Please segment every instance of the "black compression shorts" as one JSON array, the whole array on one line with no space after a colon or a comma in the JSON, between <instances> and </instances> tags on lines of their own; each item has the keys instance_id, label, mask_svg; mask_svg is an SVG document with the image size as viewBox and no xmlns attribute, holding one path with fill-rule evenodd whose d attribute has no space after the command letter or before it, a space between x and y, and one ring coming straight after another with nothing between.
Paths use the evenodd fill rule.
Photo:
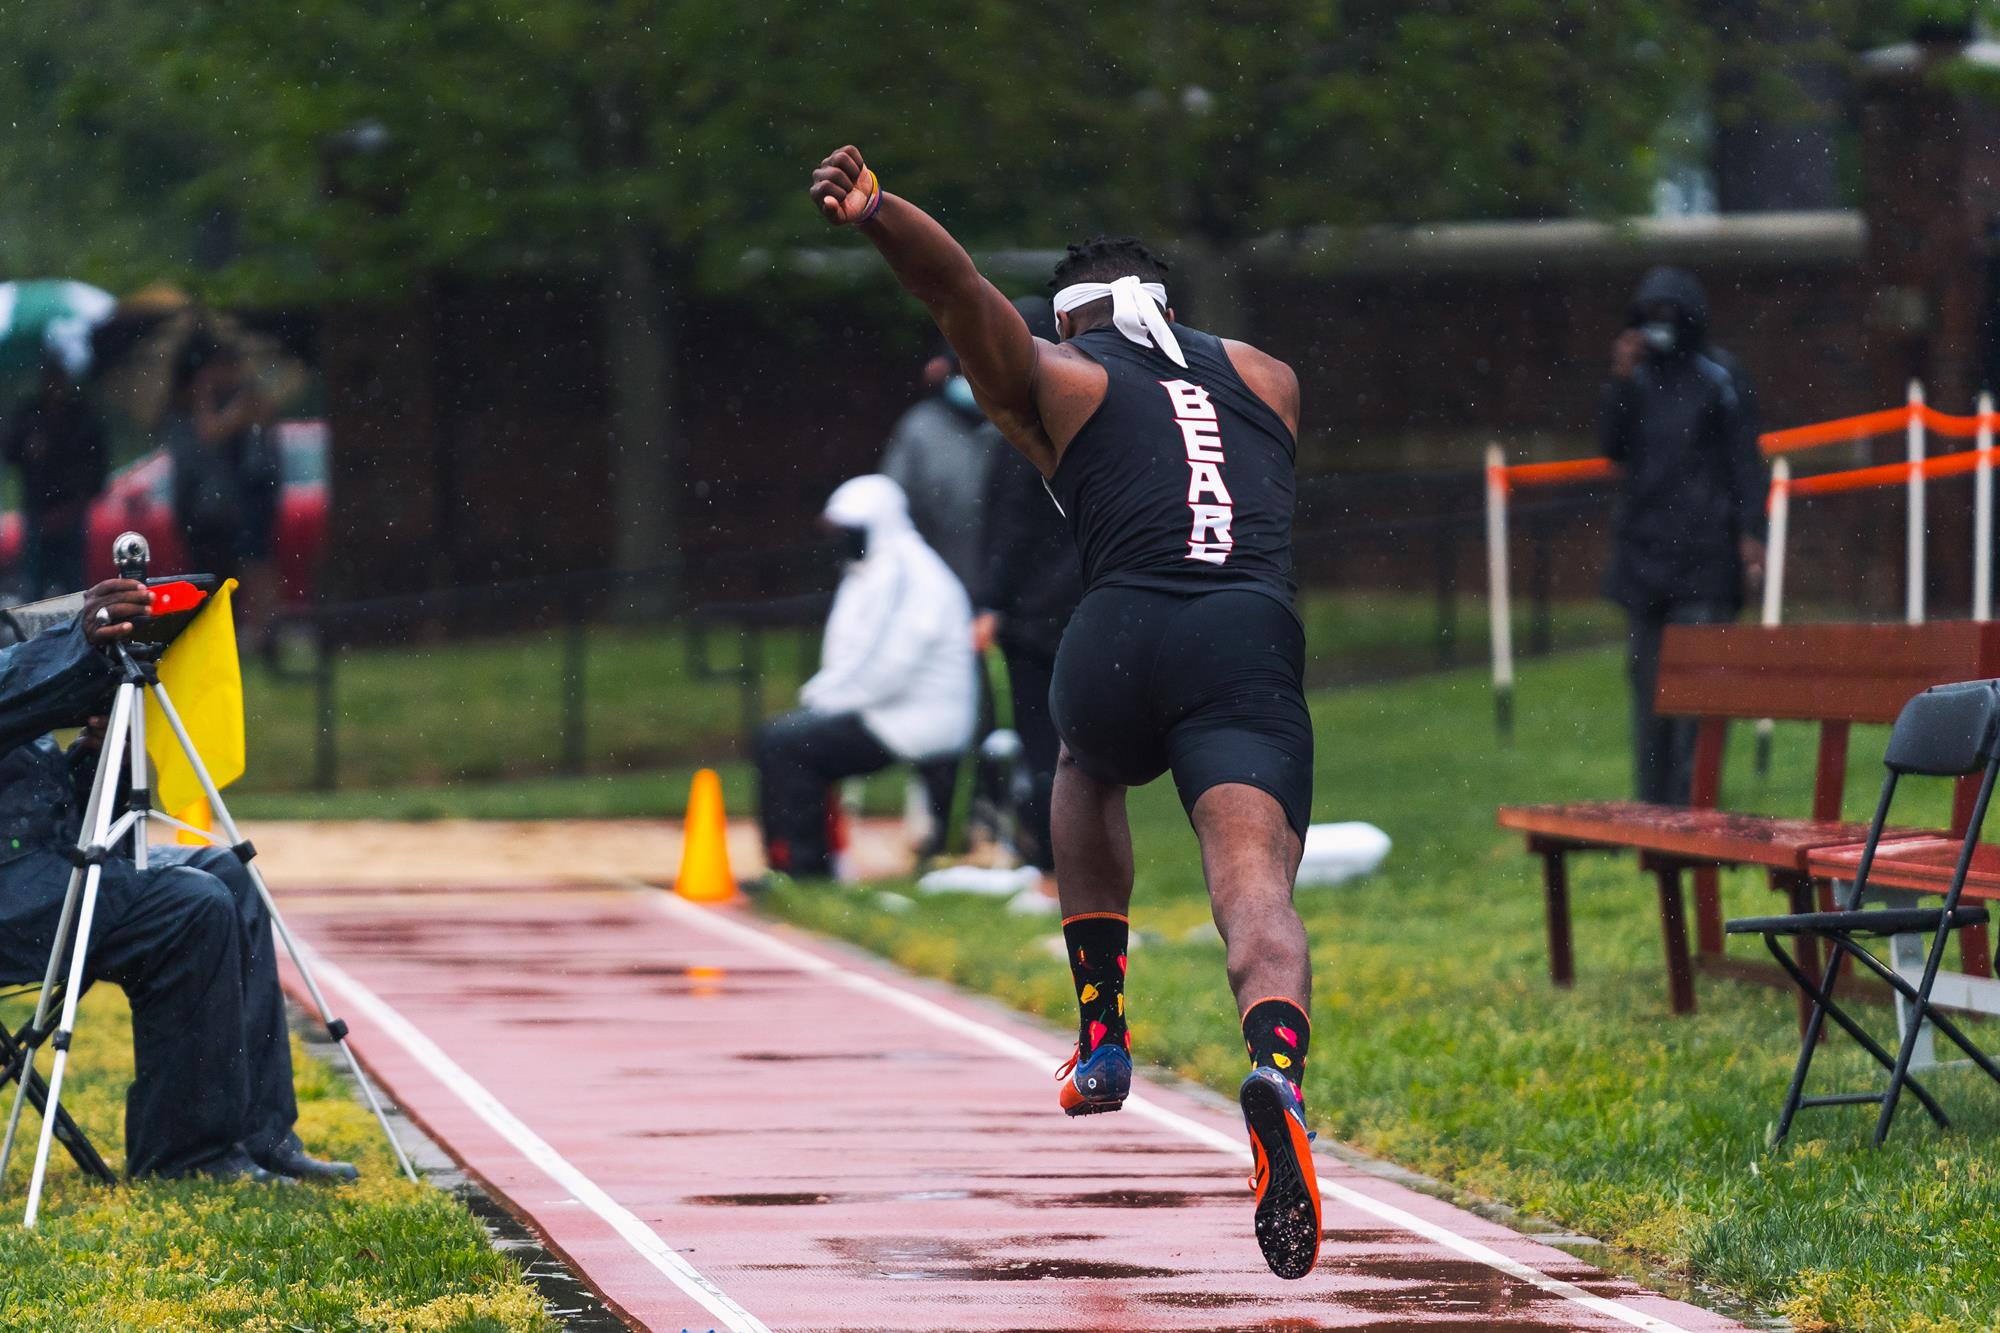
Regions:
<instances>
[{"instance_id":1,"label":"black compression shorts","mask_svg":"<svg viewBox=\"0 0 2000 1333\"><path fill-rule=\"evenodd\" d=\"M1112 587L1094 590L1081 602L1061 640L1050 700L1058 730L1072 758L1085 773L1103 783L1138 787L1171 770L1183 805L1191 813L1198 798L1213 786L1240 782L1266 791L1280 803L1293 830L1303 838L1310 816L1314 738L1302 688L1304 633L1291 609L1261 593L1237 590L1188 595Z\"/></svg>"}]
</instances>

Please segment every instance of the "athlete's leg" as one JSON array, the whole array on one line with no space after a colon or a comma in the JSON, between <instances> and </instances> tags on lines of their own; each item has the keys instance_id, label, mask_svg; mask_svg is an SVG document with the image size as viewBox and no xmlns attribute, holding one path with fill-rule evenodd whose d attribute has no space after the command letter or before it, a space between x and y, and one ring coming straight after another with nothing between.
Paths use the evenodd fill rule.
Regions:
<instances>
[{"instance_id":1,"label":"athlete's leg","mask_svg":"<svg viewBox=\"0 0 2000 1333\"><path fill-rule=\"evenodd\" d=\"M1065 751L1059 759L1054 789L1053 838L1066 953L1078 1002L1079 1022L1076 1056L1057 1073L1063 1084L1059 1104L1071 1116L1119 1110L1129 1091L1131 1072L1124 991L1133 869L1124 787L1093 778Z\"/></svg>"},{"instance_id":2,"label":"athlete's leg","mask_svg":"<svg viewBox=\"0 0 2000 1333\"><path fill-rule=\"evenodd\" d=\"M1119 1110L1129 1090L1131 1074L1124 991L1133 865L1125 792L1158 776L1167 765L1159 731L1147 701L1141 666L1154 660L1170 599L1112 589L1088 596L1065 632L1050 690L1050 708L1062 743L1052 790L1051 836L1067 954L1079 1007L1077 1056L1057 1074L1064 1081L1059 1103L1070 1116Z\"/></svg>"},{"instance_id":3,"label":"athlete's leg","mask_svg":"<svg viewBox=\"0 0 2000 1333\"><path fill-rule=\"evenodd\" d=\"M1273 1273L1295 1280L1312 1271L1319 1248L1321 1214L1310 1140L1304 1119L1301 1086L1309 1037L1310 964L1305 930L1292 904L1292 889L1302 845L1278 800L1259 788L1237 782L1209 787L1190 812L1200 839L1214 917L1226 943L1230 984L1236 996L1245 1042L1253 1067L1238 1091L1253 1149L1254 1225L1259 1244Z\"/></svg>"},{"instance_id":4,"label":"athlete's leg","mask_svg":"<svg viewBox=\"0 0 2000 1333\"><path fill-rule=\"evenodd\" d=\"M1293 904L1293 883L1303 848L1278 801L1262 789L1239 783L1226 783L1209 788L1197 801L1191 816L1199 841L1214 919L1226 945L1228 974L1240 1015L1265 998L1283 998L1306 1010L1310 1002L1310 961L1305 930Z\"/></svg>"},{"instance_id":5,"label":"athlete's leg","mask_svg":"<svg viewBox=\"0 0 2000 1333\"><path fill-rule=\"evenodd\" d=\"M1175 621L1181 691L1168 747L1175 781L1201 845L1214 919L1226 945L1229 976L1252 1069L1238 1089L1253 1152L1256 1235L1273 1273L1292 1280L1312 1270L1320 1243L1320 1205L1301 1091L1309 1046L1310 963L1306 935L1291 898L1311 806L1313 732L1301 685L1304 636L1289 609L1253 593L1222 593L1194 600Z\"/></svg>"},{"instance_id":6,"label":"athlete's leg","mask_svg":"<svg viewBox=\"0 0 2000 1333\"><path fill-rule=\"evenodd\" d=\"M1051 800L1051 833L1062 910L1065 918L1092 913L1128 914L1133 887L1133 854L1126 808L1126 787L1094 779L1081 768L1065 746L1058 759Z\"/></svg>"},{"instance_id":7,"label":"athlete's leg","mask_svg":"<svg viewBox=\"0 0 2000 1333\"><path fill-rule=\"evenodd\" d=\"M1310 814L1314 737L1301 683L1304 645L1301 626L1289 609L1256 593L1232 592L1194 599L1176 617L1180 691L1168 747L1176 785L1200 843L1215 922L1227 946L1229 979L1242 1015L1273 997L1296 1006L1301 1019L1309 1007L1310 969L1305 932L1292 903L1293 883ZM1246 1032L1254 1061L1284 1069L1296 1082L1302 1059L1288 1065L1265 1058L1258 1034Z\"/></svg>"}]
</instances>

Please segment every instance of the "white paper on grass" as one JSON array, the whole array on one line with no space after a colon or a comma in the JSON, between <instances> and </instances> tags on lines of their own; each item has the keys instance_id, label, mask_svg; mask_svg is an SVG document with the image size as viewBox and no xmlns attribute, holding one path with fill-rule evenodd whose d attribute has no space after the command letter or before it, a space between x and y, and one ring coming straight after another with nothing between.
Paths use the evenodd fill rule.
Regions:
<instances>
[{"instance_id":1,"label":"white paper on grass","mask_svg":"<svg viewBox=\"0 0 2000 1333\"><path fill-rule=\"evenodd\" d=\"M1368 874L1379 867L1391 849L1391 840L1383 830L1367 822L1354 821L1312 825L1308 830L1297 881L1300 887L1333 885ZM923 893L960 893L1010 898L1039 884L1042 872L1033 867L1002 869L960 865L940 869L923 876L916 885Z\"/></svg>"},{"instance_id":2,"label":"white paper on grass","mask_svg":"<svg viewBox=\"0 0 2000 1333\"><path fill-rule=\"evenodd\" d=\"M1391 840L1383 830L1367 822L1353 821L1313 825L1308 828L1296 883L1301 887L1333 885L1371 873L1381 865L1391 848Z\"/></svg>"},{"instance_id":3,"label":"white paper on grass","mask_svg":"<svg viewBox=\"0 0 2000 1333\"><path fill-rule=\"evenodd\" d=\"M925 875L916 882L919 890L926 893L952 892L1011 898L1023 889L1039 884L1043 872L1033 867L1004 869L961 865L942 868Z\"/></svg>"}]
</instances>

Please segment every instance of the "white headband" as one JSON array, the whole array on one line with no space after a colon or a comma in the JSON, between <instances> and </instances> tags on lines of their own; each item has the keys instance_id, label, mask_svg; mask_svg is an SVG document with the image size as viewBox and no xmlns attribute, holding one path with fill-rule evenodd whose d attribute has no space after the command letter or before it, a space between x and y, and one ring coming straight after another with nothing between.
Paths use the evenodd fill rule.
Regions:
<instances>
[{"instance_id":1,"label":"white headband","mask_svg":"<svg viewBox=\"0 0 2000 1333\"><path fill-rule=\"evenodd\" d=\"M1126 275L1110 283L1086 282L1073 284L1058 291L1053 300L1054 311L1059 314L1108 297L1112 299L1114 325L1124 337L1142 346L1155 346L1177 365L1186 368L1187 362L1163 312L1167 305L1167 294L1163 283L1143 282L1135 275Z\"/></svg>"}]
</instances>

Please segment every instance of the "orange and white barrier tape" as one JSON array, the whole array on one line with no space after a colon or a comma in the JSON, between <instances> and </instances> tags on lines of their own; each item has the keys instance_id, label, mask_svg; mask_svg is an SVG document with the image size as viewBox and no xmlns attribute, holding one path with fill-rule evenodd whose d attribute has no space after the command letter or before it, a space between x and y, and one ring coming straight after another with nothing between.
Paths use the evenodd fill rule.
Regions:
<instances>
[{"instance_id":1,"label":"orange and white barrier tape","mask_svg":"<svg viewBox=\"0 0 2000 1333\"><path fill-rule=\"evenodd\" d=\"M1776 455L1834 444L1858 441L1903 429L1910 418L1910 409L1906 406L1766 433L1759 438L1760 449L1767 455Z\"/></svg>"},{"instance_id":2,"label":"orange and white barrier tape","mask_svg":"<svg viewBox=\"0 0 2000 1333\"><path fill-rule=\"evenodd\" d=\"M1507 527L1508 470L1499 444L1489 445L1486 456L1486 528L1489 575L1488 618L1497 729L1503 738L1512 733L1513 657ZM1578 460L1582 462L1600 462L1605 460Z\"/></svg>"},{"instance_id":3,"label":"orange and white barrier tape","mask_svg":"<svg viewBox=\"0 0 2000 1333\"><path fill-rule=\"evenodd\" d=\"M1983 462L1990 464L1992 449L1975 449L1931 456L1918 461L1905 461L1837 472L1817 474L1793 480L1786 486L1792 496L1827 495L1904 484L1913 479L1934 480L1975 472Z\"/></svg>"},{"instance_id":4,"label":"orange and white barrier tape","mask_svg":"<svg viewBox=\"0 0 2000 1333\"><path fill-rule=\"evenodd\" d=\"M1968 416L1949 415L1925 404L1920 386L1913 386L1913 401L1900 407L1765 433L1758 438L1761 453L1773 457L1834 444L1857 442L1917 427L1948 438L1975 439L1990 425L1991 408L1983 406L1979 413ZM1500 484L1509 489L1578 483L1608 479L1617 475L1617 466L1605 457L1571 459L1500 466Z\"/></svg>"},{"instance_id":5,"label":"orange and white barrier tape","mask_svg":"<svg viewBox=\"0 0 2000 1333\"><path fill-rule=\"evenodd\" d=\"M1833 444L1859 441L1906 429L1912 419L1918 420L1931 432L1951 438L1975 438L1979 432L1983 414L1960 416L1945 413L1929 406L1919 399L1905 406L1766 433L1760 436L1760 447L1766 455L1776 455Z\"/></svg>"},{"instance_id":6,"label":"orange and white barrier tape","mask_svg":"<svg viewBox=\"0 0 2000 1333\"><path fill-rule=\"evenodd\" d=\"M1999 456L1994 445L1994 412L1991 394L1982 395L1978 413L1970 417L1952 417L1925 406L1920 385L1911 385L1912 405L1902 413L1909 440L1909 456L1903 461L1773 482L1774 504L1780 493L1786 498L1836 494L1903 485L1909 494L1906 561L1906 619L1920 624L1925 616L1926 484L1932 480L1974 474L1973 619L1990 620L1992 608L1993 467ZM1924 432L1941 420L1955 439L1965 437L1967 423L1976 447L1947 454L1926 455Z\"/></svg>"},{"instance_id":7,"label":"orange and white barrier tape","mask_svg":"<svg viewBox=\"0 0 2000 1333\"><path fill-rule=\"evenodd\" d=\"M1992 600L1993 499L1993 435L1994 417L1992 396L1989 392L1981 394L1974 452L1978 460L1975 469L1975 495L1973 617L1976 622L1991 620Z\"/></svg>"},{"instance_id":8,"label":"orange and white barrier tape","mask_svg":"<svg viewBox=\"0 0 2000 1333\"><path fill-rule=\"evenodd\" d=\"M1975 491L1973 618L1987 621L1992 613L1993 469L2000 456L1994 443L1995 409L1991 395L1982 395L1976 414L1959 417L1930 407L1920 384L1912 380L1905 405L1766 433L1759 437L1760 452L1775 460L1770 500L1773 523L1768 551L1764 622L1775 625L1780 618L1790 499L1900 485L1907 488L1906 547L1906 618L1920 624L1925 616L1926 485L1931 480L1974 473ZM1486 470L1489 595L1494 685L1502 732L1510 729L1513 666L1507 540L1507 499L1515 489L1587 483L1616 478L1619 468L1607 458L1595 457L1507 465L1498 445L1487 450ZM1878 437L1899 431L1906 434L1908 454L1904 462L1849 469L1793 479L1784 454ZM1938 455L1927 455L1927 434L1977 441L1973 449Z\"/></svg>"},{"instance_id":9,"label":"orange and white barrier tape","mask_svg":"<svg viewBox=\"0 0 2000 1333\"><path fill-rule=\"evenodd\" d=\"M1617 467L1611 460L1599 457L1504 466L1489 461L1489 476L1496 475L1502 491L1525 487L1566 484L1605 479L1617 475Z\"/></svg>"}]
</instances>

